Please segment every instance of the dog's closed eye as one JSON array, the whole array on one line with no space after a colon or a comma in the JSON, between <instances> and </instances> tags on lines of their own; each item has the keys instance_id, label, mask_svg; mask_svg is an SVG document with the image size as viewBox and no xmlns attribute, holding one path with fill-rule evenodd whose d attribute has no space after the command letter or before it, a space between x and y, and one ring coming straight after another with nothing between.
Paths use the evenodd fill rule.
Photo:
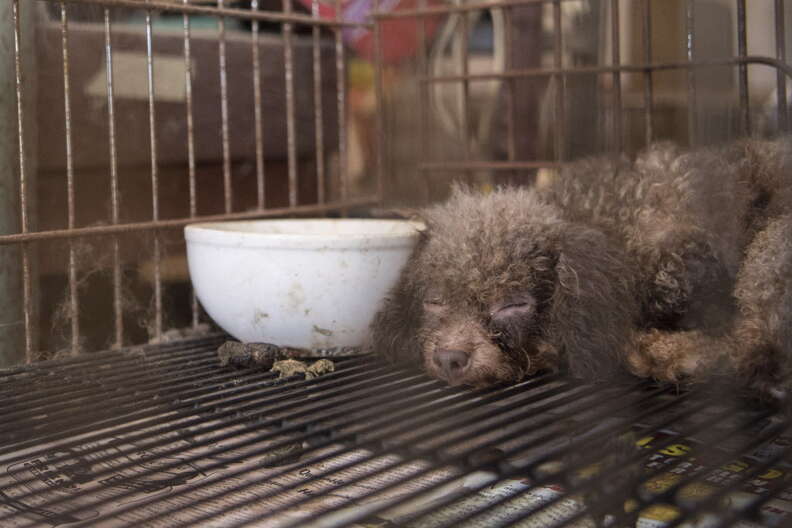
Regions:
<instances>
[{"instance_id":1,"label":"dog's closed eye","mask_svg":"<svg viewBox=\"0 0 792 528\"><path fill-rule=\"evenodd\" d=\"M490 318L494 323L511 321L517 319L530 319L534 317L536 310L536 300L531 294L523 294L521 295L496 304L491 307L490 314Z\"/></svg>"},{"instance_id":2,"label":"dog's closed eye","mask_svg":"<svg viewBox=\"0 0 792 528\"><path fill-rule=\"evenodd\" d=\"M423 305L425 311L434 314L438 314L443 312L447 309L447 304L443 298L438 296L431 296L424 300Z\"/></svg>"}]
</instances>

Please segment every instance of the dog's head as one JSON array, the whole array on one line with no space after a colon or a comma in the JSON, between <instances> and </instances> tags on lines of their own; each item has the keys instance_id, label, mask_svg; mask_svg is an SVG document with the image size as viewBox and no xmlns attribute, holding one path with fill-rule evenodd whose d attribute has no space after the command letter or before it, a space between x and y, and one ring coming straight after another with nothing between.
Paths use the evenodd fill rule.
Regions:
<instances>
[{"instance_id":1,"label":"dog's head","mask_svg":"<svg viewBox=\"0 0 792 528\"><path fill-rule=\"evenodd\" d=\"M564 221L558 210L546 204L532 191L508 189L481 196L457 188L448 202L425 211L426 232L397 285L375 319L373 329L373 349L393 359L420 362L430 374L454 384L481 386L499 382L515 382L541 369L555 368L565 363L578 375L599 376L613 369L630 335L636 308L631 289L631 280L622 254L600 231Z\"/></svg>"}]
</instances>

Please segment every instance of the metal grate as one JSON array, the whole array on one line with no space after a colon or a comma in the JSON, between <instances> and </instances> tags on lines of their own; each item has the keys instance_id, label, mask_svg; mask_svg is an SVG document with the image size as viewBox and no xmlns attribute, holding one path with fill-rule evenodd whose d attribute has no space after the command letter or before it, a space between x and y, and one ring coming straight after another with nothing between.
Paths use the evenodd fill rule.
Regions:
<instances>
[{"instance_id":1,"label":"metal grate","mask_svg":"<svg viewBox=\"0 0 792 528\"><path fill-rule=\"evenodd\" d=\"M0 148L13 150L14 179L0 209L8 212L0 228L0 289L9 318L0 320L2 364L36 361L49 326L42 316L42 249L62 245L68 359L0 371L0 526L70 525L109 526L290 526L347 524L433 526L565 526L604 523L610 526L675 526L703 517L708 526L790 525L789 423L771 409L753 408L716 386L694 393L637 380L611 385L588 385L551 373L513 386L474 391L448 387L411 370L385 365L370 357L340 358L335 372L315 380L277 380L271 373L219 367L214 352L222 337L130 349L121 347L137 342L124 315L129 266L123 255L142 234L152 255L151 338L166 342L169 328L164 258L173 232L193 221L330 213L390 200L388 183L419 172L418 188L448 173L515 173L523 182L576 156L566 139L587 126L570 126L575 102L601 107L604 117L589 126L613 153L629 151L630 114L639 114L641 145L664 138L661 81L668 72L682 72L684 140L692 144L707 142L701 116L711 97L700 83L708 72L726 68L737 79L727 107L736 114L729 133L741 136L755 130L757 108L752 99L750 73L764 67L774 72L771 134L788 132L788 75L785 0L764 2L772 20L771 51L751 55L746 0L732 1L734 49L722 57L704 56L701 36L710 22L696 7L720 3L677 0L684 54L671 60L656 49L655 21L671 0L507 0L438 3L418 0L395 12L376 0L370 21L323 20L316 0L310 14L297 14L291 1L276 2L221 0L11 0L0 6L6 20L8 66L0 77L14 97ZM62 225L41 225L37 212L37 118L27 104L36 92L36 69L25 49L36 32L24 16L38 5L49 9L48 36L55 62L46 78L64 136L52 150L63 157L56 179L65 211ZM349 188L345 30L371 30L376 108L373 127L375 191L357 196ZM124 10L141 16L134 43L144 59L139 158L145 183L152 191L144 214L129 218L121 139L129 134L121 103L120 60L132 40L114 16ZM416 20L415 99L408 107L420 117L414 134L419 144L409 167L399 167L393 138L404 132L391 114L385 81L393 67L383 61L389 23ZM86 272L78 266L79 243L107 244L111 319L102 329L116 351L87 356ZM153 21L164 12L179 17L177 58L183 69L183 100L175 105L184 134L163 133L156 78L161 30ZM106 112L89 130L79 125L80 68L85 57L75 50L82 8L94 9ZM601 38L611 47L595 61L581 65L564 55L572 35L563 29L565 6L582 2L602 8ZM473 135L473 87L490 82L503 83L502 155L479 151ZM467 45L473 37L472 16L486 11L504 17L504 69L500 72L471 71ZM438 87L459 87L457 151L435 152L436 127L431 118ZM106 217L86 224L79 212L99 206L79 198L85 170L78 162L88 149L107 152L101 202L107 206ZM548 153L527 150L519 138L537 125L518 88L535 82L553 122ZM448 24L463 44L455 71L432 70L430 26L439 19ZM549 12L549 63L516 59L531 46L520 40L522 23L543 10ZM282 205L269 203L268 137L283 127L287 191ZM185 210L171 215L157 193L174 178L169 150L184 147L179 169L186 175ZM216 209L199 208L201 150L217 149ZM255 185L246 190L236 178L234 159L248 142ZM264 24L277 26L281 69L263 57ZM337 152L340 194L325 196L329 151ZM594 105L574 90L581 79L605 80ZM210 17L217 24L204 51L193 17ZM187 296L185 323L197 329L204 320L196 300ZM274 85L283 91L282 120L267 114ZM233 97L239 72L249 72L250 100ZM309 176L315 184L315 201L302 204L298 191ZM208 105L217 110L216 131L196 117ZM232 45L241 41L250 59L234 68ZM315 102L308 120L299 118L305 92ZM310 174L299 166L300 150L316 164ZM231 21L249 22L249 32L232 35ZM237 118L240 106L253 117L245 131ZM86 148L80 136L99 132L101 140ZM297 75L301 49L308 52L304 77ZM217 93L203 99L209 76L217 83ZM626 33L639 35L630 50L620 43ZM627 79L641 79L629 93Z\"/></svg>"},{"instance_id":2,"label":"metal grate","mask_svg":"<svg viewBox=\"0 0 792 528\"><path fill-rule=\"evenodd\" d=\"M708 526L787 525L792 514L788 464L792 447L788 423L768 409L752 408L718 394L684 392L646 382L588 386L556 374L545 374L515 386L472 391L446 386L412 370L392 367L367 356L338 358L335 372L307 382L298 376L280 381L268 372L220 367L215 352L220 336L173 345L129 349L2 371L0 417L0 525L5 526L52 526L80 522L93 526L300 526L377 525L444 526L593 526L601 520L611 526L628 526L658 518L649 526L674 526L707 515Z\"/></svg>"}]
</instances>

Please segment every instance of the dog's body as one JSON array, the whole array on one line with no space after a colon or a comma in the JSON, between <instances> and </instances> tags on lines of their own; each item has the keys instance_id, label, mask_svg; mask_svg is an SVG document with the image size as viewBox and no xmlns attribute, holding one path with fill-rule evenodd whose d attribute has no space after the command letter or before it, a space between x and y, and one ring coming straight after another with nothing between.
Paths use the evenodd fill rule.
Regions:
<instances>
[{"instance_id":1,"label":"dog's body","mask_svg":"<svg viewBox=\"0 0 792 528\"><path fill-rule=\"evenodd\" d=\"M666 144L652 146L635 161L598 159L571 164L544 189L504 189L484 196L457 189L447 203L425 210L426 234L374 324L373 346L390 357L421 361L429 373L455 384L481 385L519 380L539 369L567 366L574 374L592 379L625 371L669 381L702 378L713 372L737 374L748 383L775 387L792 377L792 148L787 140L772 142L744 141L725 148L686 152Z\"/></svg>"}]
</instances>

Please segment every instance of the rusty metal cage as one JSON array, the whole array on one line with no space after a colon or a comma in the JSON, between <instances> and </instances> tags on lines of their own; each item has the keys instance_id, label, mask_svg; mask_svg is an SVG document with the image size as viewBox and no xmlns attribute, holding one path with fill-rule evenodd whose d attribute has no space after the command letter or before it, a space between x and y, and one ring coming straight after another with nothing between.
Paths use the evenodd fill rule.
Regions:
<instances>
[{"instance_id":1,"label":"rusty metal cage","mask_svg":"<svg viewBox=\"0 0 792 528\"><path fill-rule=\"evenodd\" d=\"M5 90L13 90L5 106L4 158L7 164L2 245L6 306L2 321L5 364L161 339L168 328L204 323L198 304L182 291L175 307L163 306L169 296L162 274L181 251L178 228L195 221L338 212L401 200L406 186L413 202L437 199L451 178L468 178L488 186L511 180L530 184L542 171L591 152L631 152L653 140L671 138L694 145L751 133L783 133L788 127L785 1L761 4L766 17L753 25L773 22L772 42L762 31L765 54L750 53L746 2L677 2L660 6L648 1L520 1L445 4L423 0L395 10L376 7L364 21L321 17L318 3L298 13L289 1L279 5L231 2L109 0L52 2L10 2ZM374 109L369 128L368 186L352 190L349 175L349 93L344 31L368 33ZM499 20L499 68L471 70L470 44L477 13ZM145 267L149 276L146 292L130 303L147 306L146 333L134 332L128 316L128 266ZM569 5L587 7L594 38L580 39L581 25L563 27ZM413 40L413 56L397 65L389 50L401 38ZM475 93L483 85L489 90L489 120L476 116ZM90 327L87 292L112 291L111 299L96 300L93 314L103 322ZM101 286L87 284L99 267L111 274ZM212 20L212 29L192 29L192 16ZM384 86L393 71L407 72L397 87ZM441 24L449 37L444 50L435 28ZM128 253L150 253L147 262L129 260ZM712 45L713 32L735 36ZM676 40L657 36L676 27ZM414 142L406 151L398 145L407 136ZM157 22L167 16L172 24L162 29ZM753 98L751 88L765 92L763 99ZM227 25L248 22L245 32ZM765 81L750 83L755 69ZM400 38L404 20L412 32ZM264 36L263 24L277 30ZM44 5L46 14L30 19ZM123 24L137 15L137 25ZM580 108L598 107L594 114Z\"/></svg>"},{"instance_id":2,"label":"rusty metal cage","mask_svg":"<svg viewBox=\"0 0 792 528\"><path fill-rule=\"evenodd\" d=\"M67 330L69 355L86 349L85 307L80 298L79 241L103 241L111 258L105 264L112 272L112 335L96 348L134 343L125 331L124 310L124 234L146 234L150 239L132 245L151 254L151 319L148 338L159 339L163 336L163 250L168 233L198 219L238 219L335 211L377 202L376 194L349 197L343 179L345 152L345 53L337 30L335 42L319 35L321 30L358 26L339 20L321 20L311 15L292 13L287 1L280 12L259 10L255 1L246 9L193 2L113 2L97 3L55 3L38 17L40 23L25 22L42 3L11 3L13 51L16 109L16 133L3 139L17 144L17 182L9 181L9 189L17 188L17 200L8 200L9 211L16 209L19 219L10 218L1 242L5 250L4 259L8 274L18 273L21 287L16 290L17 277L9 277L9 302L19 298L8 327L24 324L24 357L8 356L5 361L41 359L39 343L52 344L37 317L50 301L42 296L38 274L45 264L65 258ZM270 197L265 153L275 151L283 157L278 200ZM332 142L337 155L335 195L325 194L327 146ZM164 11L183 22L179 35L173 27L159 40L153 18ZM215 162L222 179L201 196L201 163ZM132 26L115 22L113 13L125 8L125 15L142 13L143 23ZM191 30L191 17L205 15L216 20L215 30ZM131 108L129 86L119 85L118 75L127 80L136 77L143 83ZM315 147L310 190L305 172L299 174L300 161ZM259 25L267 22L282 25L282 37L260 37ZM251 29L230 36L225 27L230 20L249 20ZM91 90L106 97L100 113L86 108ZM26 51L24 25L37 37L38 54ZM180 182L177 190L164 191L163 171L170 177L175 171ZM229 71L244 71L246 90L229 83ZM175 89L155 80L157 74L174 83L174 67L181 72L181 85ZM36 166L59 181L50 187L34 177ZM312 36L295 43L294 25L311 27ZM214 68L212 88L195 81L197 68L204 77ZM199 327L199 308L193 297L190 308L192 327ZM263 82L273 77L273 67L283 72L277 90ZM147 164L148 182L135 177L122 163L142 171ZM242 184L236 159L245 157L247 181ZM295 71L312 89L295 90ZM145 201L131 189L136 185L147 185ZM54 206L66 218L53 218L45 206ZM106 190L93 195L84 187L99 184ZM85 66L103 74L87 80ZM55 253L49 250L64 241L67 248ZM85 17L70 23L70 10ZM97 165L103 179L91 177ZM123 206L125 193L135 204ZM210 101L218 115L205 111ZM32 212L40 204L43 213L37 217ZM76 91L75 83L93 83ZM272 52L279 46L280 64ZM157 86L170 93L157 95ZM241 120L249 130L241 131Z\"/></svg>"},{"instance_id":3,"label":"rusty metal cage","mask_svg":"<svg viewBox=\"0 0 792 528\"><path fill-rule=\"evenodd\" d=\"M213 354L218 342L183 273L181 227L196 221L303 215L377 215L390 206L436 201L457 178L482 187L515 182L531 186L566 162L591 153L629 154L658 139L698 145L751 134L779 135L789 131L789 9L785 0L580 0L404 1L373 0L366 18L346 18L343 3L248 0L7 0L0 8L0 364L1 422L0 461L13 484L0 486L0 524L21 520L21 526L114 520L112 514L91 515L94 508L145 489L147 499L121 509L147 525L169 525L176 501L163 510L147 510L159 492L236 463L305 456L313 463L334 460L323 448L368 449L364 463L382 455L397 470L404 459L422 464L409 469L424 476L442 468L457 468L423 488L350 512L348 497L298 519L275 515L311 500L308 484L342 488L378 474L380 467L349 475L362 461L354 458L291 482L280 492L297 494L264 516L249 510L262 496L244 494L259 483L208 481L204 515L181 518L181 525L212 525L233 510L232 526L266 521L326 525L385 521L376 514L406 504L413 509L398 522L415 523L454 503L482 523L493 510L525 497L525 488L511 488L495 501L471 506L476 491L508 478L526 478L534 485L563 483L567 493L549 498L556 505L576 494L599 493L591 509L537 521L546 501L491 520L496 525L568 525L592 516L633 523L645 506L675 504L669 527L722 506L724 497L764 478L765 495L722 514L713 525L772 524L763 507L787 493L789 449L783 442L762 459L753 455L789 427L773 412L644 383L604 388L548 375L512 388L463 393L408 371L388 370L371 358L344 358L337 373L317 381L276 380L269 374L220 369ZM718 424L717 433L684 452L717 452L661 493L642 495L635 483L692 464L682 458L637 477L625 468ZM574 454L633 430L657 439L649 451L614 459ZM724 488L688 505L674 494L700 481L726 482ZM449 480L470 478L483 470L491 475L441 499L425 502ZM745 473L729 480L719 473L724 462L750 457ZM491 33L487 61L474 58L482 29ZM604 476L581 481L572 473L600 463ZM51 473L54 492L49 496L30 484ZM514 460L549 444L554 456ZM452 526L466 520L450 516L429 525ZM362 494L364 499L392 489L381 485ZM748 430L748 441L720 448ZM219 508L211 500L240 493ZM210 453L196 456L190 449L208 446ZM573 439L567 448L554 444L561 437ZM534 439L536 427L553 431ZM368 109L355 118L354 104Z\"/></svg>"}]
</instances>

